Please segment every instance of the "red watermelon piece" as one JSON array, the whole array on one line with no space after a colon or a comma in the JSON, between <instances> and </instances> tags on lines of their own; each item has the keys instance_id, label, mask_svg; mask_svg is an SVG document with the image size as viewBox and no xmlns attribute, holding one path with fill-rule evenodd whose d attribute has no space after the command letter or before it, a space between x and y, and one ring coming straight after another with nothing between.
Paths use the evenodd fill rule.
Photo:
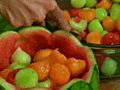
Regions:
<instances>
[{"instance_id":1,"label":"red watermelon piece","mask_svg":"<svg viewBox=\"0 0 120 90\"><path fill-rule=\"evenodd\" d=\"M20 37L18 33L11 31L7 32L6 32L0 35L0 70L4 69L5 68L9 65L11 60L11 56L15 49L15 44L16 42Z\"/></svg>"},{"instance_id":2,"label":"red watermelon piece","mask_svg":"<svg viewBox=\"0 0 120 90\"><path fill-rule=\"evenodd\" d=\"M63 30L62 32L60 31L58 32L56 32L52 34L51 39L52 46L55 48L53 49L58 48L59 48L59 51L64 54L67 58L74 57L78 59L86 60L86 52L85 48L81 47L80 47L76 44L75 43L68 35L64 34L62 34Z\"/></svg>"},{"instance_id":3,"label":"red watermelon piece","mask_svg":"<svg viewBox=\"0 0 120 90\"><path fill-rule=\"evenodd\" d=\"M40 27L36 27L32 26L33 27L27 28L22 29L19 33L21 37L21 38L17 43L17 47L20 47L29 54L31 55L32 58L36 53L38 51L41 49L48 48L50 48L49 41L50 36L50 32L44 28Z\"/></svg>"}]
</instances>

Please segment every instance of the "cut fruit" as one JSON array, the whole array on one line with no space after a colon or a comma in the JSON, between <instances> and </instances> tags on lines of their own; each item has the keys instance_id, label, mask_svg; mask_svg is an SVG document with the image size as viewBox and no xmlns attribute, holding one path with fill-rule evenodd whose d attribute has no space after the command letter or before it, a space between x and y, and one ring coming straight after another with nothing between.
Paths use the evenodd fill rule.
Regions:
<instances>
[{"instance_id":1,"label":"cut fruit","mask_svg":"<svg viewBox=\"0 0 120 90\"><path fill-rule=\"evenodd\" d=\"M113 19L109 16L105 18L102 22L102 24L105 30L108 31L114 31L115 29L115 23Z\"/></svg>"},{"instance_id":2,"label":"cut fruit","mask_svg":"<svg viewBox=\"0 0 120 90\"><path fill-rule=\"evenodd\" d=\"M51 86L51 80L47 79L47 80L40 82L36 85L36 87L41 88L50 88Z\"/></svg>"},{"instance_id":3,"label":"cut fruit","mask_svg":"<svg viewBox=\"0 0 120 90\"><path fill-rule=\"evenodd\" d=\"M109 77L115 74L115 73L117 69L117 62L113 59L109 57L108 57L106 58L105 59L105 60L102 66L101 70L102 74ZM109 69L108 70L108 68L109 68Z\"/></svg>"},{"instance_id":4,"label":"cut fruit","mask_svg":"<svg viewBox=\"0 0 120 90\"><path fill-rule=\"evenodd\" d=\"M111 0L103 0L97 4L96 7L97 8L103 8L107 10L109 10L110 9L112 4Z\"/></svg>"},{"instance_id":5,"label":"cut fruit","mask_svg":"<svg viewBox=\"0 0 120 90\"><path fill-rule=\"evenodd\" d=\"M85 70L86 66L86 62L83 60L73 58L69 58L67 61L66 65L68 68L70 72L72 77L75 77L79 75Z\"/></svg>"},{"instance_id":6,"label":"cut fruit","mask_svg":"<svg viewBox=\"0 0 120 90\"><path fill-rule=\"evenodd\" d=\"M105 20L103 19L107 17L107 11L103 8L96 8L95 12L96 10L96 19L101 20L99 21Z\"/></svg>"},{"instance_id":7,"label":"cut fruit","mask_svg":"<svg viewBox=\"0 0 120 90\"><path fill-rule=\"evenodd\" d=\"M15 45L16 41L20 38L18 33L17 33L13 31L10 31L6 32L0 35L0 70L4 69L5 68L9 65L11 60L10 61L11 56L13 53L15 49Z\"/></svg>"},{"instance_id":8,"label":"cut fruit","mask_svg":"<svg viewBox=\"0 0 120 90\"><path fill-rule=\"evenodd\" d=\"M75 8L81 8L85 6L86 2L86 0L71 0L71 5Z\"/></svg>"},{"instance_id":9,"label":"cut fruit","mask_svg":"<svg viewBox=\"0 0 120 90\"><path fill-rule=\"evenodd\" d=\"M86 40L86 42L91 43L97 44L101 44L102 36L103 35L97 32L91 32L87 35Z\"/></svg>"},{"instance_id":10,"label":"cut fruit","mask_svg":"<svg viewBox=\"0 0 120 90\"><path fill-rule=\"evenodd\" d=\"M13 54L11 58L12 60L12 62L17 62L15 63L26 65L30 64L31 60L31 59L30 55L25 52L20 48L17 48L15 52Z\"/></svg>"},{"instance_id":11,"label":"cut fruit","mask_svg":"<svg viewBox=\"0 0 120 90\"><path fill-rule=\"evenodd\" d=\"M67 60L67 59L64 54L62 54L57 50L59 49L55 49L55 50L51 52L51 54L46 58L48 58L51 65L54 65L55 63L66 64Z\"/></svg>"},{"instance_id":12,"label":"cut fruit","mask_svg":"<svg viewBox=\"0 0 120 90\"><path fill-rule=\"evenodd\" d=\"M30 68L34 69L37 73L40 81L46 79L48 77L50 69L50 65L48 60L44 60L42 61L36 62L29 65Z\"/></svg>"},{"instance_id":13,"label":"cut fruit","mask_svg":"<svg viewBox=\"0 0 120 90\"><path fill-rule=\"evenodd\" d=\"M68 81L64 82L65 85L60 86L60 90L68 90L68 88L72 87L74 90L74 87L78 86L78 87L84 84L85 82L85 86L87 85L94 90L98 90L98 85L96 84L97 85L95 89L93 83L99 83L99 79L95 79L93 78L98 78L98 68L96 63L95 58L93 54L91 49L85 46L81 45L81 44L77 38L72 34L66 31L60 30L55 32L51 34L50 32L43 28L39 27L27 27L29 28L21 29L23 30L19 32L21 36L21 37L16 43L17 48L19 45L22 49L23 50L28 53L33 57L38 51L43 49L47 49L47 48L55 50L57 48L58 48L61 54L65 55L66 58L70 58L73 57L77 59L84 60L86 64L86 67L84 71L77 77L79 79L75 79ZM22 88L30 88L35 87L38 82L38 74L34 71L37 71L31 68L26 68L21 70L16 74L15 81L16 85ZM73 85L78 82L83 82L83 84L80 83L75 86ZM64 83L58 83L60 85ZM66 65L61 64L64 66ZM95 75L93 74L96 73ZM57 90L59 90L58 88ZM93 81L94 80L96 81ZM28 82L29 81L31 82Z\"/></svg>"},{"instance_id":14,"label":"cut fruit","mask_svg":"<svg viewBox=\"0 0 120 90\"><path fill-rule=\"evenodd\" d=\"M102 39L102 44L106 44L111 45L120 44L120 38L119 33L109 32L107 34L106 33Z\"/></svg>"},{"instance_id":15,"label":"cut fruit","mask_svg":"<svg viewBox=\"0 0 120 90\"><path fill-rule=\"evenodd\" d=\"M35 87L38 82L38 75L37 74L33 69L29 68L26 68L21 70L16 74L15 78L15 82L16 86L17 86L23 89L28 88L30 88Z\"/></svg>"},{"instance_id":16,"label":"cut fruit","mask_svg":"<svg viewBox=\"0 0 120 90\"><path fill-rule=\"evenodd\" d=\"M115 20L116 20L120 18L120 5L115 3L115 4L112 5L110 11L110 15L114 21Z\"/></svg>"},{"instance_id":17,"label":"cut fruit","mask_svg":"<svg viewBox=\"0 0 120 90\"><path fill-rule=\"evenodd\" d=\"M14 86L6 81L4 79L0 78L0 90L16 90Z\"/></svg>"},{"instance_id":18,"label":"cut fruit","mask_svg":"<svg viewBox=\"0 0 120 90\"><path fill-rule=\"evenodd\" d=\"M103 28L99 20L97 19L92 20L89 24L88 27L89 32L92 32L93 31L101 33L103 30Z\"/></svg>"},{"instance_id":19,"label":"cut fruit","mask_svg":"<svg viewBox=\"0 0 120 90\"><path fill-rule=\"evenodd\" d=\"M40 61L49 56L53 50L51 49L45 49L38 51L36 55L34 57L33 61L35 62Z\"/></svg>"},{"instance_id":20,"label":"cut fruit","mask_svg":"<svg viewBox=\"0 0 120 90\"><path fill-rule=\"evenodd\" d=\"M89 8L93 7L97 4L97 0L86 0L86 7L90 7Z\"/></svg>"},{"instance_id":21,"label":"cut fruit","mask_svg":"<svg viewBox=\"0 0 120 90\"><path fill-rule=\"evenodd\" d=\"M49 42L50 32L44 28L40 27L33 26L31 27L25 28L21 30L19 31L21 32L19 32L22 38L18 41L18 45L16 46L19 46L25 51L29 54L30 54L32 58L36 53L37 52L41 49L47 48L51 48L49 46Z\"/></svg>"},{"instance_id":22,"label":"cut fruit","mask_svg":"<svg viewBox=\"0 0 120 90\"><path fill-rule=\"evenodd\" d=\"M63 85L67 83L69 81L70 77L70 73L67 67L64 65L57 63L55 64L51 67L50 73L50 77L55 83L59 85Z\"/></svg>"},{"instance_id":23,"label":"cut fruit","mask_svg":"<svg viewBox=\"0 0 120 90\"><path fill-rule=\"evenodd\" d=\"M80 18L88 21L89 22L94 19L96 15L95 14L95 9L88 9L86 10L81 10L81 12L79 14Z\"/></svg>"},{"instance_id":24,"label":"cut fruit","mask_svg":"<svg viewBox=\"0 0 120 90\"><path fill-rule=\"evenodd\" d=\"M78 23L77 24L74 20L74 18L71 18L69 22L70 24L73 29L73 31L79 33L83 31L87 28L87 20L82 20Z\"/></svg>"}]
</instances>

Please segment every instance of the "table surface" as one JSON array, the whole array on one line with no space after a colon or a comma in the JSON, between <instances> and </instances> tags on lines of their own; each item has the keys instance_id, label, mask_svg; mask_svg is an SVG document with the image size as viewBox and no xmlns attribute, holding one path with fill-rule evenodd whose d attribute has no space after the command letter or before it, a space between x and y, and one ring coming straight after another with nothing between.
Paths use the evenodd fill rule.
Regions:
<instances>
[{"instance_id":1,"label":"table surface","mask_svg":"<svg viewBox=\"0 0 120 90\"><path fill-rule=\"evenodd\" d=\"M120 90L120 78L116 78L116 79L102 80L101 81L100 86L100 90Z\"/></svg>"}]
</instances>

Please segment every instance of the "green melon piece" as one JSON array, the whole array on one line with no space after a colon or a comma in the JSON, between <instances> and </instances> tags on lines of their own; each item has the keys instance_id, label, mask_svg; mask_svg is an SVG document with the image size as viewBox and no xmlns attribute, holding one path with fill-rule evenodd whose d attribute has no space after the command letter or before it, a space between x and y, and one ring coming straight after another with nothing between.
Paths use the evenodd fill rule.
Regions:
<instances>
[{"instance_id":1,"label":"green melon piece","mask_svg":"<svg viewBox=\"0 0 120 90\"><path fill-rule=\"evenodd\" d=\"M75 8L81 8L85 6L86 2L86 0L71 0L71 5Z\"/></svg>"},{"instance_id":2,"label":"green melon piece","mask_svg":"<svg viewBox=\"0 0 120 90\"><path fill-rule=\"evenodd\" d=\"M38 88L50 88L51 86L51 80L48 79L48 80L43 81L38 83L36 86Z\"/></svg>"},{"instance_id":3,"label":"green melon piece","mask_svg":"<svg viewBox=\"0 0 120 90\"><path fill-rule=\"evenodd\" d=\"M16 74L15 79L15 84L19 87L23 89L27 88L31 88L36 86L38 82L38 75L37 74L33 69L29 68L26 68L21 70Z\"/></svg>"},{"instance_id":4,"label":"green melon piece","mask_svg":"<svg viewBox=\"0 0 120 90\"><path fill-rule=\"evenodd\" d=\"M27 66L23 64L20 64L15 62L11 64L10 64L8 68L12 70L21 69L25 68Z\"/></svg>"},{"instance_id":5,"label":"green melon piece","mask_svg":"<svg viewBox=\"0 0 120 90\"><path fill-rule=\"evenodd\" d=\"M106 30L104 30L101 32L102 36L103 36L108 33Z\"/></svg>"},{"instance_id":6,"label":"green melon piece","mask_svg":"<svg viewBox=\"0 0 120 90\"><path fill-rule=\"evenodd\" d=\"M87 27L87 20L82 20L78 23L75 22L73 18L71 18L69 24L70 22L70 26L75 30L73 31L80 33L86 29Z\"/></svg>"},{"instance_id":7,"label":"green melon piece","mask_svg":"<svg viewBox=\"0 0 120 90\"><path fill-rule=\"evenodd\" d=\"M120 5L118 4L113 4L110 10L110 15L113 19L114 20L120 19Z\"/></svg>"},{"instance_id":8,"label":"green melon piece","mask_svg":"<svg viewBox=\"0 0 120 90\"><path fill-rule=\"evenodd\" d=\"M94 32L99 32L99 33L103 32L103 28L102 25L98 19L95 19L93 20L89 23L88 28L89 32L96 31Z\"/></svg>"},{"instance_id":9,"label":"green melon piece","mask_svg":"<svg viewBox=\"0 0 120 90\"><path fill-rule=\"evenodd\" d=\"M35 30L41 30L46 32L51 33L50 31L43 27L37 26L31 26L29 27L25 27L21 29L20 30L19 32L20 34L29 32L29 33Z\"/></svg>"},{"instance_id":10,"label":"green melon piece","mask_svg":"<svg viewBox=\"0 0 120 90\"><path fill-rule=\"evenodd\" d=\"M116 73L117 69L117 62L113 59L109 57L107 57L104 62L102 66L102 67L101 71L103 75L110 77Z\"/></svg>"},{"instance_id":11,"label":"green melon piece","mask_svg":"<svg viewBox=\"0 0 120 90\"><path fill-rule=\"evenodd\" d=\"M17 62L15 63L26 65L30 64L31 60L31 59L30 55L25 52L19 47L19 49L18 47L14 53L13 52L12 58L12 62Z\"/></svg>"},{"instance_id":12,"label":"green melon piece","mask_svg":"<svg viewBox=\"0 0 120 90\"><path fill-rule=\"evenodd\" d=\"M96 11L96 18L101 21L105 19L107 16L107 11L103 8L96 8L95 13Z\"/></svg>"},{"instance_id":13,"label":"green melon piece","mask_svg":"<svg viewBox=\"0 0 120 90\"><path fill-rule=\"evenodd\" d=\"M15 87L11 84L5 81L4 79L0 78L0 90L16 90Z\"/></svg>"},{"instance_id":14,"label":"green melon piece","mask_svg":"<svg viewBox=\"0 0 120 90\"><path fill-rule=\"evenodd\" d=\"M92 8L93 7L97 4L97 0L87 0L86 3L86 7Z\"/></svg>"}]
</instances>

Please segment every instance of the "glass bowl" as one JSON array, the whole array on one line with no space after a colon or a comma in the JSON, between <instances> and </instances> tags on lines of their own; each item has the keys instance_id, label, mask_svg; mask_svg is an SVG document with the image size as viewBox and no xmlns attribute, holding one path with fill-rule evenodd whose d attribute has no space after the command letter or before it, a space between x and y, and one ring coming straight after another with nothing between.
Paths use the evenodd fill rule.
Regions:
<instances>
[{"instance_id":1,"label":"glass bowl","mask_svg":"<svg viewBox=\"0 0 120 90\"><path fill-rule=\"evenodd\" d=\"M84 45L88 46L92 49L97 60L98 66L99 66L100 76L102 78L115 78L120 77L120 45L108 45L98 44L100 45L96 44L83 42ZM105 74L102 73L102 71L103 65L107 57L111 58L113 60L117 63L117 70L116 68L115 73L109 76ZM110 69L108 64L108 71Z\"/></svg>"},{"instance_id":2,"label":"glass bowl","mask_svg":"<svg viewBox=\"0 0 120 90\"><path fill-rule=\"evenodd\" d=\"M112 77L116 78L114 77L120 77L120 45L106 45L98 44L100 45L91 43L82 42L83 44L91 48L93 51L97 60L99 67L100 73L100 77L103 78L114 78ZM113 75L109 76L104 75L101 71L102 65L103 64L106 57L109 57L114 60L117 64L117 69L115 73ZM56 0L59 5L62 9L71 9L72 7L70 1L71 0Z\"/></svg>"}]
</instances>

